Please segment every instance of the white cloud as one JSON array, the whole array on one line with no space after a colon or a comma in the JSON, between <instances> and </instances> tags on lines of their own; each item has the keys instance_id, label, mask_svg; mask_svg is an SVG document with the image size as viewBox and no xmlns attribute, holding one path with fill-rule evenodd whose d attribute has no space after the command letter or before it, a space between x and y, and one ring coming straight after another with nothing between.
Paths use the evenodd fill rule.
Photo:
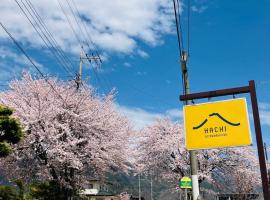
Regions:
<instances>
[{"instance_id":1,"label":"white cloud","mask_svg":"<svg viewBox=\"0 0 270 200\"><path fill-rule=\"evenodd\" d=\"M268 103L260 102L259 105L260 109L265 110L270 110L270 104Z\"/></svg>"},{"instance_id":2,"label":"white cloud","mask_svg":"<svg viewBox=\"0 0 270 200\"><path fill-rule=\"evenodd\" d=\"M28 71L32 72L37 73L37 72L32 65L28 59L22 54L17 54L9 49L9 48L4 47L0 47L0 60L1 58L0 67L1 71L0 76L0 80L10 80L15 78L21 75L22 71ZM44 69L43 65L32 59L33 63L44 73L46 74L48 72Z\"/></svg>"},{"instance_id":3,"label":"white cloud","mask_svg":"<svg viewBox=\"0 0 270 200\"><path fill-rule=\"evenodd\" d=\"M168 84L169 84L173 83L169 80L166 80L167 85Z\"/></svg>"},{"instance_id":4,"label":"white cloud","mask_svg":"<svg viewBox=\"0 0 270 200\"><path fill-rule=\"evenodd\" d=\"M270 126L270 110L267 111L263 110L261 111L260 112L260 116L261 122L263 125L267 125Z\"/></svg>"},{"instance_id":5,"label":"white cloud","mask_svg":"<svg viewBox=\"0 0 270 200\"><path fill-rule=\"evenodd\" d=\"M116 104L116 109L121 113L127 117L130 121L134 128L138 130L146 126L151 124L157 120L157 119L164 118L168 118L172 120L173 121L177 121L180 123L184 122L183 121L183 111L181 108L177 108L169 109L162 113L154 112L150 112L146 110L140 108L134 107L129 107ZM270 126L270 104L266 103L260 103L260 107L262 105L268 108L264 109L260 108L260 117L262 125L265 125ZM252 121L252 113L250 116Z\"/></svg>"},{"instance_id":6,"label":"white cloud","mask_svg":"<svg viewBox=\"0 0 270 200\"><path fill-rule=\"evenodd\" d=\"M119 0L110 1L106 0L73 0L77 5L81 19L84 19L87 30L93 41L98 47L109 52L132 53L138 44L136 40L140 40L152 46L160 44L162 34L172 33L173 28L173 15L172 2L169 0ZM80 47L65 17L58 4L58 0L51 1L45 0L31 1L61 47L65 50L74 53L79 53ZM6 0L1 0L0 9L1 17L1 21L19 41L30 44L34 47L43 47L43 43L33 28L14 1ZM76 23L66 1L64 0L59 0L63 6L69 19L72 23L75 30L78 30L78 36L87 35L82 26L83 32L79 31L80 27ZM7 35L2 31L0 31L0 38L7 38ZM142 56L146 56L146 52L141 52ZM71 5L73 5L71 0L68 0Z\"/></svg>"},{"instance_id":7,"label":"white cloud","mask_svg":"<svg viewBox=\"0 0 270 200\"><path fill-rule=\"evenodd\" d=\"M143 127L152 123L156 120L165 116L159 113L154 113L148 112L142 109L138 108L131 108L123 106L119 106L118 104L117 109L129 119L134 128L138 129L143 128Z\"/></svg>"},{"instance_id":8,"label":"white cloud","mask_svg":"<svg viewBox=\"0 0 270 200\"><path fill-rule=\"evenodd\" d=\"M132 65L130 63L126 62L123 64L125 67L131 67Z\"/></svg>"},{"instance_id":9,"label":"white cloud","mask_svg":"<svg viewBox=\"0 0 270 200\"><path fill-rule=\"evenodd\" d=\"M194 12L199 13L203 13L208 7L204 5L200 6L191 6L191 10Z\"/></svg>"},{"instance_id":10,"label":"white cloud","mask_svg":"<svg viewBox=\"0 0 270 200\"><path fill-rule=\"evenodd\" d=\"M142 56L140 57L147 59L145 58L149 58L149 54L144 51L139 49L137 52L139 56Z\"/></svg>"},{"instance_id":11,"label":"white cloud","mask_svg":"<svg viewBox=\"0 0 270 200\"><path fill-rule=\"evenodd\" d=\"M180 109L171 109L166 111L166 117L167 115L170 119L174 120L177 120L178 121L183 119L183 111Z\"/></svg>"},{"instance_id":12,"label":"white cloud","mask_svg":"<svg viewBox=\"0 0 270 200\"><path fill-rule=\"evenodd\" d=\"M140 108L138 108L123 106L116 104L116 109L126 116L130 121L132 125L133 125L135 129L140 129L146 126L147 125L149 125L156 121L158 119L167 117L168 118L174 121L180 121L182 118L182 111L179 109L172 109L168 110L164 113L162 113L150 112Z\"/></svg>"},{"instance_id":13,"label":"white cloud","mask_svg":"<svg viewBox=\"0 0 270 200\"><path fill-rule=\"evenodd\" d=\"M267 125L270 126L270 104L268 103L267 103L261 102L263 103L259 103L260 113L259 112L260 116L261 122L263 125Z\"/></svg>"},{"instance_id":14,"label":"white cloud","mask_svg":"<svg viewBox=\"0 0 270 200\"><path fill-rule=\"evenodd\" d=\"M183 121L183 111L181 108L177 108L169 109L162 113L154 112L150 112L140 108L123 106L118 104L116 104L116 109L121 113L125 115L130 121L134 128L139 130L140 129L155 122L157 119L164 118L168 118L173 121L177 121L180 123L184 122ZM260 107L262 106L267 108L268 109L264 109L260 108L260 117L262 125L266 125L270 126L270 104L266 103L260 103ZM250 114L250 119L253 120L252 118L252 114Z\"/></svg>"},{"instance_id":15,"label":"white cloud","mask_svg":"<svg viewBox=\"0 0 270 200\"><path fill-rule=\"evenodd\" d=\"M139 76L144 76L148 73L144 72L138 71L136 74Z\"/></svg>"}]
</instances>

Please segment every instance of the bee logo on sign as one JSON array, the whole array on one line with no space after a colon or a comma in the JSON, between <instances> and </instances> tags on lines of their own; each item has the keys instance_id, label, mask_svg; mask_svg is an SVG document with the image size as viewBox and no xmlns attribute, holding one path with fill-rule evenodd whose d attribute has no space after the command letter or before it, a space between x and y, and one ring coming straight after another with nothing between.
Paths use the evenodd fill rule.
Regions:
<instances>
[{"instance_id":1,"label":"bee logo on sign","mask_svg":"<svg viewBox=\"0 0 270 200\"><path fill-rule=\"evenodd\" d=\"M239 99L235 99L231 100L214 102L202 104L190 105L184 106L184 119L186 138L186 146L188 150L195 149L219 148L223 147L240 146L250 145L252 143L251 138L250 131L249 120L247 112L247 107L246 100L243 98Z\"/></svg>"}]
</instances>

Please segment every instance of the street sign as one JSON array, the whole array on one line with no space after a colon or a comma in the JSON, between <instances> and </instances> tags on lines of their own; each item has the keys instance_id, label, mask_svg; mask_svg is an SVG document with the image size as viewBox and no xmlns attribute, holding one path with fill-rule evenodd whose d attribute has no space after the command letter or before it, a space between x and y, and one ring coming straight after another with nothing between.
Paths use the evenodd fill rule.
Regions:
<instances>
[{"instance_id":1,"label":"street sign","mask_svg":"<svg viewBox=\"0 0 270 200\"><path fill-rule=\"evenodd\" d=\"M181 179L179 183L180 188L185 189L191 189L192 187L192 182L190 178L186 176L185 176L182 178Z\"/></svg>"},{"instance_id":2,"label":"street sign","mask_svg":"<svg viewBox=\"0 0 270 200\"><path fill-rule=\"evenodd\" d=\"M247 109L246 99L242 98L235 99L201 104L189 105L184 106L184 122L186 138L186 147L188 150L199 149L222 148L222 147L243 146L250 145L252 144L248 114Z\"/></svg>"}]
</instances>

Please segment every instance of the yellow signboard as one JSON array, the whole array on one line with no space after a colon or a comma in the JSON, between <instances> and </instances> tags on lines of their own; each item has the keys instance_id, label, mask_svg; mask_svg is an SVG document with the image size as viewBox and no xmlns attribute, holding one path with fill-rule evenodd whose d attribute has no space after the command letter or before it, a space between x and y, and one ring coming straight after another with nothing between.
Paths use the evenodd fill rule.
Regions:
<instances>
[{"instance_id":1,"label":"yellow signboard","mask_svg":"<svg viewBox=\"0 0 270 200\"><path fill-rule=\"evenodd\" d=\"M191 189L192 187L192 182L190 178L186 176L185 176L182 178L181 179L179 183L180 188L185 189Z\"/></svg>"},{"instance_id":2,"label":"yellow signboard","mask_svg":"<svg viewBox=\"0 0 270 200\"><path fill-rule=\"evenodd\" d=\"M239 146L251 145L252 141L251 138L249 121L247 109L247 104L244 98L228 100L201 104L192 105L188 105L184 106L184 122L186 137L186 147L188 150L197 149L205 149L226 147Z\"/></svg>"}]
</instances>

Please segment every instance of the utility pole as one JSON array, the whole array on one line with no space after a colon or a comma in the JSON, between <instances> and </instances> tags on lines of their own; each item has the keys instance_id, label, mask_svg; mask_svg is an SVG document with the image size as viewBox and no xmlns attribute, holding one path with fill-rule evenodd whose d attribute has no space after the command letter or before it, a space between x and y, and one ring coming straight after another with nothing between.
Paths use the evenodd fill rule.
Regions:
<instances>
[{"instance_id":1,"label":"utility pole","mask_svg":"<svg viewBox=\"0 0 270 200\"><path fill-rule=\"evenodd\" d=\"M141 184L140 173L139 176L139 200L141 200Z\"/></svg>"},{"instance_id":2,"label":"utility pole","mask_svg":"<svg viewBox=\"0 0 270 200\"><path fill-rule=\"evenodd\" d=\"M188 197L187 188L185 188L185 198L183 199L188 200Z\"/></svg>"},{"instance_id":3,"label":"utility pole","mask_svg":"<svg viewBox=\"0 0 270 200\"><path fill-rule=\"evenodd\" d=\"M268 160L268 156L266 143L264 143L264 149L265 153L266 165L268 177L268 186L270 190L270 170L268 169L269 165Z\"/></svg>"},{"instance_id":4,"label":"utility pole","mask_svg":"<svg viewBox=\"0 0 270 200\"><path fill-rule=\"evenodd\" d=\"M77 90L79 89L82 83L82 74L83 60L84 59L83 56L83 47L81 47L80 57L79 70L79 71L76 78Z\"/></svg>"},{"instance_id":5,"label":"utility pole","mask_svg":"<svg viewBox=\"0 0 270 200\"><path fill-rule=\"evenodd\" d=\"M266 160L267 162L268 160L267 147L266 143L264 143L264 147Z\"/></svg>"},{"instance_id":6,"label":"utility pole","mask_svg":"<svg viewBox=\"0 0 270 200\"><path fill-rule=\"evenodd\" d=\"M81 47L80 55L80 59L79 66L78 74L76 74L76 80L75 78L76 85L76 89L79 90L79 89L82 84L82 74L83 60L87 58L85 57L83 57L83 52L84 54L83 47Z\"/></svg>"},{"instance_id":7,"label":"utility pole","mask_svg":"<svg viewBox=\"0 0 270 200\"><path fill-rule=\"evenodd\" d=\"M192 192L193 200L196 200L199 195L199 190L198 173L197 175L198 167L198 163L197 158L196 151L192 150L189 151L190 157L190 166L191 170L192 188ZM184 86L184 93L185 95L190 93L190 87L189 82L188 71L187 60L188 56L186 51L182 51L181 54L181 63L182 71ZM185 105L188 105L192 103L190 102L192 101L188 100L186 102L185 100Z\"/></svg>"},{"instance_id":8,"label":"utility pole","mask_svg":"<svg viewBox=\"0 0 270 200\"><path fill-rule=\"evenodd\" d=\"M83 58L83 49L81 48L80 56L80 60L79 73L79 82L81 85L82 81L82 72Z\"/></svg>"},{"instance_id":9,"label":"utility pole","mask_svg":"<svg viewBox=\"0 0 270 200\"><path fill-rule=\"evenodd\" d=\"M268 165L268 156L266 143L264 143L264 147L265 159L267 169L268 173L269 176Z\"/></svg>"},{"instance_id":10,"label":"utility pole","mask_svg":"<svg viewBox=\"0 0 270 200\"><path fill-rule=\"evenodd\" d=\"M81 48L80 56L79 71L76 77L77 90L79 89L82 84L82 71L84 60L89 60L87 61L91 64L93 62L95 62L98 66L98 64L102 63L102 61L99 55L93 55L93 54L89 56L89 55L86 54L83 48L83 45Z\"/></svg>"},{"instance_id":11,"label":"utility pole","mask_svg":"<svg viewBox=\"0 0 270 200\"><path fill-rule=\"evenodd\" d=\"M153 187L152 174L151 176L151 183L150 181L151 187L151 200L153 200Z\"/></svg>"}]
</instances>

